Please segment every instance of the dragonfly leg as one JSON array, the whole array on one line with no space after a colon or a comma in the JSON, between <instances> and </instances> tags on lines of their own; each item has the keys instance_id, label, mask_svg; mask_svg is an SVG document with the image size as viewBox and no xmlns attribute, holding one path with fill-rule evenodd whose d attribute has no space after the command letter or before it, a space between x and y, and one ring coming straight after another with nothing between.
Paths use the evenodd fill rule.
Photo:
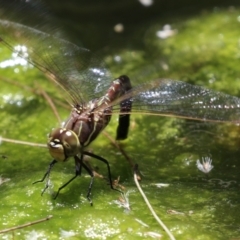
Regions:
<instances>
[{"instance_id":1,"label":"dragonfly leg","mask_svg":"<svg viewBox=\"0 0 240 240\"><path fill-rule=\"evenodd\" d=\"M49 179L50 173L52 169L52 168L55 164L56 163L58 162L54 159L49 165L49 167L47 171L44 175L42 179L34 182L32 183L35 184L41 182L43 182L47 176L47 179L45 187L42 192L41 195L43 195L43 194L49 186Z\"/></svg>"},{"instance_id":2,"label":"dragonfly leg","mask_svg":"<svg viewBox=\"0 0 240 240\"><path fill-rule=\"evenodd\" d=\"M84 150L83 154L94 158L100 161L101 161L107 165L108 172L108 176L111 189L112 189L121 193L122 194L123 192L122 191L117 189L113 187L111 173L109 162L105 159L99 156L89 152L85 151Z\"/></svg>"},{"instance_id":3,"label":"dragonfly leg","mask_svg":"<svg viewBox=\"0 0 240 240\"><path fill-rule=\"evenodd\" d=\"M74 156L75 160L75 176L73 177L67 182L60 187L59 188L54 198L55 199L57 198L61 190L74 180L77 176L81 175L82 164L79 158L75 157Z\"/></svg>"},{"instance_id":4,"label":"dragonfly leg","mask_svg":"<svg viewBox=\"0 0 240 240\"><path fill-rule=\"evenodd\" d=\"M75 161L75 165L76 171L75 176L73 177L67 182L60 187L57 192L54 198L55 199L57 198L61 190L74 180L76 177L81 175L81 172L83 166L87 171L91 177L91 180L89 186L87 195L87 199L88 199L92 207L93 204L91 198L90 199L91 192L93 181L93 177L94 177L93 173L83 162L83 156L82 154L80 158L76 156L74 157Z\"/></svg>"},{"instance_id":5,"label":"dragonfly leg","mask_svg":"<svg viewBox=\"0 0 240 240\"><path fill-rule=\"evenodd\" d=\"M81 167L83 166L86 171L88 172L91 177L91 179L88 189L87 198L89 201L92 207L92 204L93 206L92 199L90 197L93 183L94 177L93 171L83 162L83 157L84 153L83 155L82 153L81 158L76 157L78 156L73 157L75 158L75 162L76 160L80 162Z\"/></svg>"}]
</instances>

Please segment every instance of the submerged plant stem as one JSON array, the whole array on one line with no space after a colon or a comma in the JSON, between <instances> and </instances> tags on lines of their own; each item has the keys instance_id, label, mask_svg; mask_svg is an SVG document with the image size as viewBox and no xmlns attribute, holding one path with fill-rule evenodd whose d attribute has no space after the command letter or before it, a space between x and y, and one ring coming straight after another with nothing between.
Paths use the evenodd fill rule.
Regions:
<instances>
[{"instance_id":1,"label":"submerged plant stem","mask_svg":"<svg viewBox=\"0 0 240 240\"><path fill-rule=\"evenodd\" d=\"M46 221L52 218L54 216L50 215L45 218L31 222L21 225L19 225L15 227L10 228L2 230L0 230L0 234L6 233L12 231L23 228L36 224Z\"/></svg>"},{"instance_id":2,"label":"submerged plant stem","mask_svg":"<svg viewBox=\"0 0 240 240\"><path fill-rule=\"evenodd\" d=\"M153 208L152 207L146 196L143 191L138 181L137 169L138 167L136 164L134 171L134 180L137 187L142 196L150 211L156 220L165 231L168 235L171 240L175 240L175 238L167 227L161 220L157 215Z\"/></svg>"},{"instance_id":3,"label":"submerged plant stem","mask_svg":"<svg viewBox=\"0 0 240 240\"><path fill-rule=\"evenodd\" d=\"M4 138L0 136L0 144L3 140L3 142L8 142L17 144L21 144L31 146L38 147L42 147L46 148L48 146L45 144L35 143L24 141L17 140L13 139Z\"/></svg>"}]
</instances>

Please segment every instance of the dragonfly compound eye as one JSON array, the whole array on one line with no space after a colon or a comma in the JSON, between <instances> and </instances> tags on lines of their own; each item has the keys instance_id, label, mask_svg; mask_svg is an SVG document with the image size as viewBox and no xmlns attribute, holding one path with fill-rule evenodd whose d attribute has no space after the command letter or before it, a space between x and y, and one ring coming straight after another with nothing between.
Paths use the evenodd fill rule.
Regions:
<instances>
[{"instance_id":1,"label":"dragonfly compound eye","mask_svg":"<svg viewBox=\"0 0 240 240\"><path fill-rule=\"evenodd\" d=\"M57 128L59 129L54 129L49 135L48 145L49 151L51 155L55 160L60 161L66 161L68 157L74 156L79 153L80 147L80 145L79 140L77 136L73 131L64 129L62 128Z\"/></svg>"}]
</instances>

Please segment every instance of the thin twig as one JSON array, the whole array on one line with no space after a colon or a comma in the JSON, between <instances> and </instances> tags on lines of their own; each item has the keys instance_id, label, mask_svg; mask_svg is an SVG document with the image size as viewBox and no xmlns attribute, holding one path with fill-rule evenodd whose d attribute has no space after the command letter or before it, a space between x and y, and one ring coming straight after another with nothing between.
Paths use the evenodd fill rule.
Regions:
<instances>
[{"instance_id":1,"label":"thin twig","mask_svg":"<svg viewBox=\"0 0 240 240\"><path fill-rule=\"evenodd\" d=\"M23 228L36 224L46 221L47 221L53 217L54 216L50 215L45 218L31 222L21 225L19 225L15 227L10 228L2 230L0 230L0 234L6 233L12 231Z\"/></svg>"},{"instance_id":2,"label":"thin twig","mask_svg":"<svg viewBox=\"0 0 240 240\"><path fill-rule=\"evenodd\" d=\"M3 140L3 142L8 142L13 143L26 145L31 146L38 147L42 147L46 148L48 146L45 144L35 143L24 141L16 140L12 139L4 138L0 136L0 144Z\"/></svg>"},{"instance_id":3,"label":"thin twig","mask_svg":"<svg viewBox=\"0 0 240 240\"><path fill-rule=\"evenodd\" d=\"M136 165L135 164L134 175L134 180L136 185L144 200L152 214L156 220L165 231L168 235L171 240L175 240L174 236L172 234L165 224L162 222L155 212L147 198L142 189L138 181L137 174L137 170L138 166Z\"/></svg>"}]
</instances>

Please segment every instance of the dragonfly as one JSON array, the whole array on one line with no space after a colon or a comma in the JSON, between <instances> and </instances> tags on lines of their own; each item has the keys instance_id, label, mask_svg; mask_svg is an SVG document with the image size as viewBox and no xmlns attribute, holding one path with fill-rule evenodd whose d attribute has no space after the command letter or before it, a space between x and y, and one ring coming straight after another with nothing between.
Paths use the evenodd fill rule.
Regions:
<instances>
[{"instance_id":1,"label":"dragonfly","mask_svg":"<svg viewBox=\"0 0 240 240\"><path fill-rule=\"evenodd\" d=\"M108 125L113 114L119 114L119 120L116 137L117 141L127 139L130 119L130 115L138 113L147 115L170 116L186 119L217 122L227 122L239 124L240 120L240 99L236 97L177 80L161 78L149 81L132 86L130 79L127 75L122 75L114 80L102 61L97 56L87 49L82 48L66 40L34 28L18 23L2 19L0 23L0 44L14 52L44 73L56 83L68 96L72 110L64 125L50 132L47 144L52 160L43 178L33 183L46 182L42 195L49 186L49 179L53 166L59 162L65 162L71 158L75 160L75 175L59 188L54 198L56 199L60 191L81 174L83 167L91 177L88 189L87 198L92 205L91 194L94 176L93 172L84 161L84 156L90 156L106 164L108 172L108 178L111 189L118 190L113 186L110 166L107 159L86 150L86 149ZM27 52L16 50L15 46L20 44L27 48Z\"/></svg>"}]
</instances>

